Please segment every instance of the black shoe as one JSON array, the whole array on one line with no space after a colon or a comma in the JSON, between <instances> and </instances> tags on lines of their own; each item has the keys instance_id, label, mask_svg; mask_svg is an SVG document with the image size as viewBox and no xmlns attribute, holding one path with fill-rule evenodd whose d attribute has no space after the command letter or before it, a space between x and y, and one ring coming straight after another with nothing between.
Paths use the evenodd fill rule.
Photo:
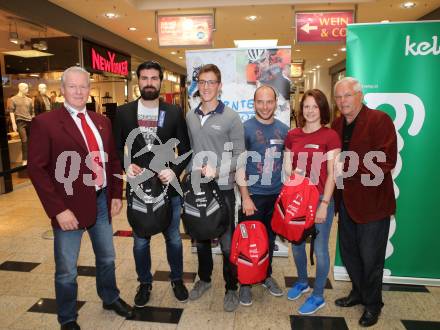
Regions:
<instances>
[{"instance_id":1,"label":"black shoe","mask_svg":"<svg viewBox=\"0 0 440 330\"><path fill-rule=\"evenodd\" d=\"M182 280L178 280L176 281L172 281L171 284L175 296L178 301L184 303L182 302L186 302L188 299L188 291L184 284Z\"/></svg>"},{"instance_id":2,"label":"black shoe","mask_svg":"<svg viewBox=\"0 0 440 330\"><path fill-rule=\"evenodd\" d=\"M366 310L365 310L359 321L359 325L363 327L369 327L377 323L380 313L380 312L377 313Z\"/></svg>"},{"instance_id":3,"label":"black shoe","mask_svg":"<svg viewBox=\"0 0 440 330\"><path fill-rule=\"evenodd\" d=\"M361 303L360 299L354 298L353 296L349 295L349 296L336 299L335 301L335 305L339 307L351 307L356 305L361 304Z\"/></svg>"},{"instance_id":4,"label":"black shoe","mask_svg":"<svg viewBox=\"0 0 440 330\"><path fill-rule=\"evenodd\" d=\"M107 310L111 310L115 312L119 315L126 318L131 318L133 315L132 308L125 301L120 298L119 298L113 303L108 305L104 304L103 303L103 308Z\"/></svg>"},{"instance_id":5,"label":"black shoe","mask_svg":"<svg viewBox=\"0 0 440 330\"><path fill-rule=\"evenodd\" d=\"M149 283L142 283L138 286L136 295L134 301L136 307L144 307L148 302L150 298L150 293L152 289L152 285Z\"/></svg>"},{"instance_id":6,"label":"black shoe","mask_svg":"<svg viewBox=\"0 0 440 330\"><path fill-rule=\"evenodd\" d=\"M69 322L65 324L61 325L61 330L80 330L80 327L76 321L73 321Z\"/></svg>"}]
</instances>

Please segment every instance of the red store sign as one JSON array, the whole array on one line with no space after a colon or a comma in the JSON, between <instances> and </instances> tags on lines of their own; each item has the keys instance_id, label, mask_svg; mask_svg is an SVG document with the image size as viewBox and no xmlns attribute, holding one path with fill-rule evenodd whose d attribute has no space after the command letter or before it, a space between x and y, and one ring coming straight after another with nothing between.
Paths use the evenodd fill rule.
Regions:
<instances>
[{"instance_id":1,"label":"red store sign","mask_svg":"<svg viewBox=\"0 0 440 330\"><path fill-rule=\"evenodd\" d=\"M86 40L83 40L84 64L85 68L91 72L102 73L107 73L118 76L128 77L131 69L131 57L120 53L111 49L95 44Z\"/></svg>"},{"instance_id":2,"label":"red store sign","mask_svg":"<svg viewBox=\"0 0 440 330\"><path fill-rule=\"evenodd\" d=\"M346 28L347 24L354 23L354 15L353 11L340 11L336 12L298 12L295 14L296 28L296 39L298 43L305 42L345 42L346 38Z\"/></svg>"}]
</instances>

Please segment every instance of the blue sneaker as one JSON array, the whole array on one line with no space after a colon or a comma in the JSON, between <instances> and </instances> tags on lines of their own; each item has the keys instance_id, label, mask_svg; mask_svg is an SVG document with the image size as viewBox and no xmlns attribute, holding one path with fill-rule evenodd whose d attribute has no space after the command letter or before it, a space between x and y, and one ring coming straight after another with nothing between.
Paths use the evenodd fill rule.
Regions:
<instances>
[{"instance_id":1,"label":"blue sneaker","mask_svg":"<svg viewBox=\"0 0 440 330\"><path fill-rule=\"evenodd\" d=\"M302 306L298 309L298 312L302 315L309 315L314 313L325 306L325 300L321 297L310 295L306 300Z\"/></svg>"},{"instance_id":2,"label":"blue sneaker","mask_svg":"<svg viewBox=\"0 0 440 330\"><path fill-rule=\"evenodd\" d=\"M309 285L306 282L305 284L303 283L296 282L293 287L288 290L287 297L290 300L295 300L301 297L303 293L308 292L310 289Z\"/></svg>"}]
</instances>

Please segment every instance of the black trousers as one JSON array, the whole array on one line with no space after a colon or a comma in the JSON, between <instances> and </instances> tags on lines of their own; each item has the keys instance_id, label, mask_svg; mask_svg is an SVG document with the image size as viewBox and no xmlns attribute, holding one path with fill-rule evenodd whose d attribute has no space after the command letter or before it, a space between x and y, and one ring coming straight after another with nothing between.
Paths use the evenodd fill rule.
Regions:
<instances>
[{"instance_id":1,"label":"black trousers","mask_svg":"<svg viewBox=\"0 0 440 330\"><path fill-rule=\"evenodd\" d=\"M235 200L234 189L231 190L226 190L222 191L226 203L229 225L228 229L226 231L219 239L220 244L223 256L223 276L225 283L225 290L237 290L237 273L236 266L229 261L232 236L235 228ZM213 261L211 245L211 240L204 240L196 242L198 259L198 275L201 280L205 282L211 282L211 277L213 269Z\"/></svg>"},{"instance_id":2,"label":"black trousers","mask_svg":"<svg viewBox=\"0 0 440 330\"><path fill-rule=\"evenodd\" d=\"M350 217L345 207L343 202L341 202L339 214L339 222L338 229L340 250L342 259L352 283L352 290L350 294L356 299L360 299L365 308L374 313L378 313L383 306L382 295L382 280L386 248L388 237L390 222L390 217L364 224L358 224Z\"/></svg>"}]
</instances>

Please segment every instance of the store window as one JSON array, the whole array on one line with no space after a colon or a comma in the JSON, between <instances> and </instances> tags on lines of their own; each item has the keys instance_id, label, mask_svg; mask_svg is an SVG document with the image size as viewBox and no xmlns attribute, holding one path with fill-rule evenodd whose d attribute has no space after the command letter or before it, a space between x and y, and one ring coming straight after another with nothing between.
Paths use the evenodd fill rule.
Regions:
<instances>
[{"instance_id":1,"label":"store window","mask_svg":"<svg viewBox=\"0 0 440 330\"><path fill-rule=\"evenodd\" d=\"M29 132L32 118L47 111L52 111L61 106L64 100L60 92L60 80L62 72L67 68L80 63L79 54L79 40L62 32L32 22L4 11L0 11L0 72L2 83L2 105L0 102L0 193L8 192L15 186L29 181L26 170L27 160L27 148L29 140Z\"/></svg>"}]
</instances>

